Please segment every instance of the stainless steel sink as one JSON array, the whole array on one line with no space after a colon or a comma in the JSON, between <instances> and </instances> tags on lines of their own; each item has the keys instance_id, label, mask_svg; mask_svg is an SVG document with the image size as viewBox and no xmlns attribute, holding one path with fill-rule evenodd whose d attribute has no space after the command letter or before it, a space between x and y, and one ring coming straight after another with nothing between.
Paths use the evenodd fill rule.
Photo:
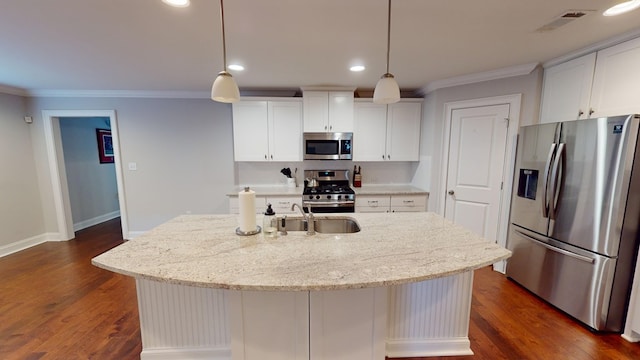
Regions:
<instances>
[{"instance_id":1,"label":"stainless steel sink","mask_svg":"<svg viewBox=\"0 0 640 360\"><path fill-rule=\"evenodd\" d=\"M334 234L359 232L361 229L359 225L355 219L348 217L316 217L314 220L315 231L319 233ZM303 218L297 218L287 217L284 222L284 227L282 227L282 219L279 219L280 223L278 227L279 231L307 231L307 221Z\"/></svg>"}]
</instances>

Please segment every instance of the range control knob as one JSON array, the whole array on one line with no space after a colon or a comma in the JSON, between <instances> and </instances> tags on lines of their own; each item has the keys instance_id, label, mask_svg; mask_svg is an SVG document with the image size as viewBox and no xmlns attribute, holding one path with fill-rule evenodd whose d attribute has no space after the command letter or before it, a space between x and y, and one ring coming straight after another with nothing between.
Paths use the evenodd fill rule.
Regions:
<instances>
[{"instance_id":1,"label":"range control knob","mask_svg":"<svg viewBox=\"0 0 640 360\"><path fill-rule=\"evenodd\" d=\"M316 195L316 199L320 199L320 196L318 195Z\"/></svg>"},{"instance_id":2,"label":"range control knob","mask_svg":"<svg viewBox=\"0 0 640 360\"><path fill-rule=\"evenodd\" d=\"M309 199L313 199L313 195L309 195Z\"/></svg>"},{"instance_id":3,"label":"range control knob","mask_svg":"<svg viewBox=\"0 0 640 360\"><path fill-rule=\"evenodd\" d=\"M331 195L327 195L327 199L331 199Z\"/></svg>"},{"instance_id":4,"label":"range control knob","mask_svg":"<svg viewBox=\"0 0 640 360\"><path fill-rule=\"evenodd\" d=\"M340 195L338 195L337 198L339 200L343 197Z\"/></svg>"}]
</instances>

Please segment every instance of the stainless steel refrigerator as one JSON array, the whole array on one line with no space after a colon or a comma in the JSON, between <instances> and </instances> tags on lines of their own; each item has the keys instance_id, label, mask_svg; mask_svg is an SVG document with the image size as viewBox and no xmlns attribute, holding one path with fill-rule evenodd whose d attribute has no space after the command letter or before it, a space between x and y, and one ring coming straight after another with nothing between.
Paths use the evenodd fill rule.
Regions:
<instances>
[{"instance_id":1,"label":"stainless steel refrigerator","mask_svg":"<svg viewBox=\"0 0 640 360\"><path fill-rule=\"evenodd\" d=\"M640 215L640 143L638 139L640 115L630 115L555 123L521 127L519 134L513 193L507 246L513 253L507 264L506 275L556 307L596 330L622 332L638 248Z\"/></svg>"}]
</instances>

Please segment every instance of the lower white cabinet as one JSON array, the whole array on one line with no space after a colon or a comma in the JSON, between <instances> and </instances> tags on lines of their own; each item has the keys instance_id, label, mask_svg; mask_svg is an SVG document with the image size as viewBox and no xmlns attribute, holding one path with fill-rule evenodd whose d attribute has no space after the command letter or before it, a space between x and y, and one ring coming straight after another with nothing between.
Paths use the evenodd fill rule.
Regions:
<instances>
[{"instance_id":1,"label":"lower white cabinet","mask_svg":"<svg viewBox=\"0 0 640 360\"><path fill-rule=\"evenodd\" d=\"M427 207L427 195L358 195L356 197L355 212L415 212L426 211Z\"/></svg>"},{"instance_id":2,"label":"lower white cabinet","mask_svg":"<svg viewBox=\"0 0 640 360\"><path fill-rule=\"evenodd\" d=\"M267 208L267 204L271 204L273 209L277 215L282 214L291 214L298 213L298 210L294 211L291 210L291 206L295 203L301 204L302 196L256 196L256 214L264 214ZM237 196L231 196L229 202L230 203L229 210L229 214L239 214L239 201Z\"/></svg>"}]
</instances>

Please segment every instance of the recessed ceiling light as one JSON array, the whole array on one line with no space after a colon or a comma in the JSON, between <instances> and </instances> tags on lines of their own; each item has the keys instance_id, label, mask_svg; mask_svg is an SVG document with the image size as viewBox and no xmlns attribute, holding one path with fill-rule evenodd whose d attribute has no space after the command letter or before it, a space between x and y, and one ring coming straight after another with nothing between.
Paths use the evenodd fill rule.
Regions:
<instances>
[{"instance_id":1,"label":"recessed ceiling light","mask_svg":"<svg viewBox=\"0 0 640 360\"><path fill-rule=\"evenodd\" d=\"M186 7L190 5L190 0L161 0L166 4L175 7Z\"/></svg>"},{"instance_id":2,"label":"recessed ceiling light","mask_svg":"<svg viewBox=\"0 0 640 360\"><path fill-rule=\"evenodd\" d=\"M365 66L361 65L350 66L350 71L355 72L360 72L365 70Z\"/></svg>"},{"instance_id":3,"label":"recessed ceiling light","mask_svg":"<svg viewBox=\"0 0 640 360\"><path fill-rule=\"evenodd\" d=\"M242 71L244 70L244 66L237 64L232 64L228 65L229 70Z\"/></svg>"},{"instance_id":4,"label":"recessed ceiling light","mask_svg":"<svg viewBox=\"0 0 640 360\"><path fill-rule=\"evenodd\" d=\"M622 14L633 10L639 7L640 7L640 0L629 0L631 1L622 2L606 10L603 14L605 16L613 16Z\"/></svg>"}]
</instances>

